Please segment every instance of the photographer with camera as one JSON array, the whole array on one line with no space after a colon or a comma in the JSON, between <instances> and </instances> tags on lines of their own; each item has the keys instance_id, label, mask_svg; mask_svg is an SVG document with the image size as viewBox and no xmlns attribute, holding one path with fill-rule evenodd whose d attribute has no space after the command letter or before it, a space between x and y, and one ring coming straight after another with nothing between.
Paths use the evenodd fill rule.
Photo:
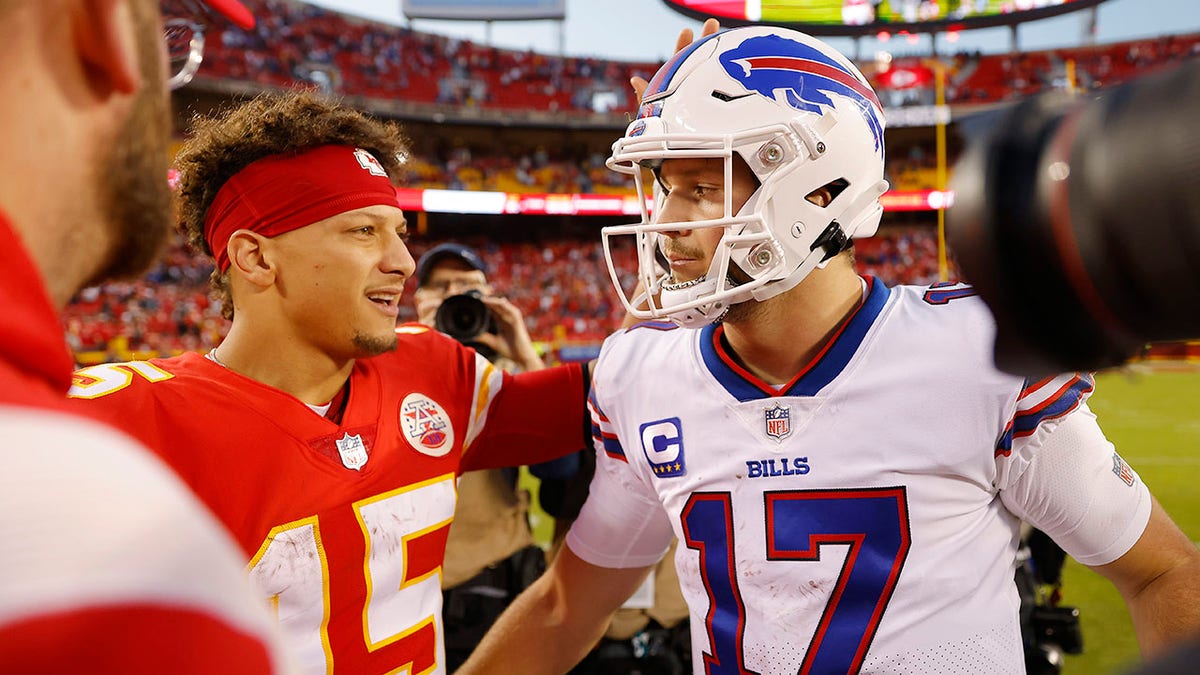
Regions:
<instances>
[{"instance_id":1,"label":"photographer with camera","mask_svg":"<svg viewBox=\"0 0 1200 675\"><path fill-rule=\"evenodd\" d=\"M517 469L496 469L463 473L459 480L457 504L447 543L443 572L445 640L448 671L452 671L462 664L489 627L517 594L540 576L546 565L545 553L534 542L527 518L528 494L517 489ZM520 309L496 293L487 280L487 265L474 249L454 243L445 243L429 249L417 262L415 304L419 321L471 347L503 370L514 372L539 370L545 367L527 331ZM578 456L573 455L531 468L535 476L544 480L565 479L578 471Z\"/></svg>"},{"instance_id":2,"label":"photographer with camera","mask_svg":"<svg viewBox=\"0 0 1200 675\"><path fill-rule=\"evenodd\" d=\"M505 298L495 294L486 277L487 270L483 259L472 248L452 243L445 243L428 250L418 262L415 304L419 322L430 326L471 347L504 370L522 372L539 370L545 367L532 342L519 309Z\"/></svg>"}]
</instances>

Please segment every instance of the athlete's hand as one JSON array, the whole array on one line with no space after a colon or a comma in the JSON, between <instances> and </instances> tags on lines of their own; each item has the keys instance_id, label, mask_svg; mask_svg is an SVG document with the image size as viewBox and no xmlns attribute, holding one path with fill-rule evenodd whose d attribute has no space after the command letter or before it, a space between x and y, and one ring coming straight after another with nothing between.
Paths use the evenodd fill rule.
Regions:
<instances>
[{"instance_id":1,"label":"athlete's hand","mask_svg":"<svg viewBox=\"0 0 1200 675\"><path fill-rule=\"evenodd\" d=\"M539 370L545 366L534 345L525 325L522 313L518 307L503 297L494 295L480 298L490 311L497 325L498 334L483 333L474 340L494 350L497 354L513 361L525 372Z\"/></svg>"},{"instance_id":2,"label":"athlete's hand","mask_svg":"<svg viewBox=\"0 0 1200 675\"><path fill-rule=\"evenodd\" d=\"M679 52L694 42L695 38L693 32L690 28L685 28L680 33L677 39L674 53ZM638 76L631 77L630 83L635 92L639 105L643 95L643 93L648 85L648 81ZM720 25L717 19L713 18L709 18L704 23L702 27L700 37L703 38L713 34L720 30Z\"/></svg>"}]
</instances>

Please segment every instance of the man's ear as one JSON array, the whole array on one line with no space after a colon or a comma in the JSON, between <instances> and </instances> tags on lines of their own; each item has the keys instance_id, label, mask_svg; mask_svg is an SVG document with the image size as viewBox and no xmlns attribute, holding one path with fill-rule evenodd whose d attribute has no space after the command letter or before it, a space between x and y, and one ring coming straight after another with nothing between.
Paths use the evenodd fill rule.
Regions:
<instances>
[{"instance_id":1,"label":"man's ear","mask_svg":"<svg viewBox=\"0 0 1200 675\"><path fill-rule=\"evenodd\" d=\"M806 197L807 200L821 207L827 206L833 199L833 195L831 190L827 186L823 186L809 193Z\"/></svg>"},{"instance_id":2,"label":"man's ear","mask_svg":"<svg viewBox=\"0 0 1200 675\"><path fill-rule=\"evenodd\" d=\"M242 277L255 286L265 287L274 283L276 270L270 261L267 249L270 245L270 240L258 233L245 229L239 229L232 234L227 245L227 255L230 261L230 271L237 269Z\"/></svg>"},{"instance_id":3,"label":"man's ear","mask_svg":"<svg viewBox=\"0 0 1200 675\"><path fill-rule=\"evenodd\" d=\"M73 44L84 74L92 90L99 96L107 96L113 93L128 95L135 94L143 84L139 62L137 23L130 2L136 0L71 0L68 5L70 9Z\"/></svg>"}]
</instances>

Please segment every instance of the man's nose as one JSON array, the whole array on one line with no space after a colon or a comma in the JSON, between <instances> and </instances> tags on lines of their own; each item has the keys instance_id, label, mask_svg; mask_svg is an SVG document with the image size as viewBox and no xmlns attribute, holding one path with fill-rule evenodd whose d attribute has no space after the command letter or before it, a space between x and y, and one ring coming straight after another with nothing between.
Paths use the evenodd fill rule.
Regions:
<instances>
[{"instance_id":1,"label":"man's nose","mask_svg":"<svg viewBox=\"0 0 1200 675\"><path fill-rule=\"evenodd\" d=\"M674 229L659 231L664 235L670 237L686 236L692 229L686 225L691 221L690 215L685 208L679 206L677 201L668 198L664 201L661 209L656 218L656 223L663 225L675 225Z\"/></svg>"},{"instance_id":2,"label":"man's nose","mask_svg":"<svg viewBox=\"0 0 1200 675\"><path fill-rule=\"evenodd\" d=\"M416 265L414 258L401 237L397 235L388 244L381 266L387 273L401 273L406 279L414 275Z\"/></svg>"}]
</instances>

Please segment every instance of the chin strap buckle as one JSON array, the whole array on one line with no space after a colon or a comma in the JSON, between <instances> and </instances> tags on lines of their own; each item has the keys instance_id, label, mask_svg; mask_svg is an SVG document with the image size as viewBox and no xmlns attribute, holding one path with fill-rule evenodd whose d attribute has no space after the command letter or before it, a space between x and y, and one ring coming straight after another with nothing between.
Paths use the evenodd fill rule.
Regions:
<instances>
[{"instance_id":1,"label":"chin strap buckle","mask_svg":"<svg viewBox=\"0 0 1200 675\"><path fill-rule=\"evenodd\" d=\"M821 261L822 263L827 261L837 255L844 250L848 242L848 237L842 229L839 223L835 220L830 223L825 229L816 239L810 247L810 251L814 251L820 247L824 250L825 254Z\"/></svg>"}]
</instances>

